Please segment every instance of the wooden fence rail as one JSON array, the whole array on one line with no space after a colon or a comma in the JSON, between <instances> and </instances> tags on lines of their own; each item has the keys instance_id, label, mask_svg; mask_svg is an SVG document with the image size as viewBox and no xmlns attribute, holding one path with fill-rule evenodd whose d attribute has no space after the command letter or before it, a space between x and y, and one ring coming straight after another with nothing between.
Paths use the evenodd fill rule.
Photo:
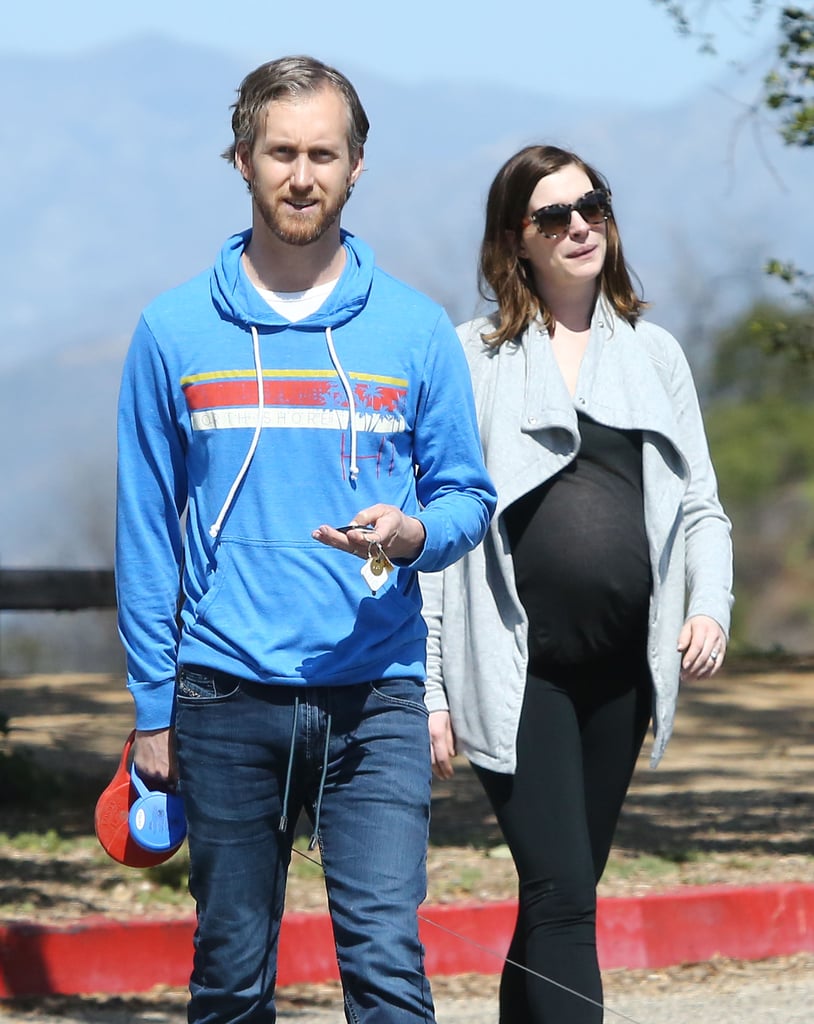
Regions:
<instances>
[{"instance_id":1,"label":"wooden fence rail","mask_svg":"<svg viewBox=\"0 0 814 1024\"><path fill-rule=\"evenodd\" d=\"M32 611L36 610L73 611L87 609L112 609L116 607L113 569L0 569L0 611Z\"/></svg>"}]
</instances>

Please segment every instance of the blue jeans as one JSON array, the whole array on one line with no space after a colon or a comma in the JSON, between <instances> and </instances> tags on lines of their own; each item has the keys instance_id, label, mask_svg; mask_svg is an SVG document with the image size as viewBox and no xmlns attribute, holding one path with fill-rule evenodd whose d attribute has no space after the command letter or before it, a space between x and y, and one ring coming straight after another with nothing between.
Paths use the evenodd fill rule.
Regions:
<instances>
[{"instance_id":1,"label":"blue jeans","mask_svg":"<svg viewBox=\"0 0 814 1024\"><path fill-rule=\"evenodd\" d=\"M417 910L425 897L431 775L428 727L421 683L405 678L339 687L303 688L258 685L200 667L186 666L178 673L176 730L180 781L189 827L190 889L198 914L188 1019L196 1024L275 1021L274 995L278 938L295 825L301 809L318 822L316 836L320 846L348 1022L368 1024L434 1022L434 1013L418 932ZM284 803L288 812L281 831Z\"/></svg>"}]
</instances>

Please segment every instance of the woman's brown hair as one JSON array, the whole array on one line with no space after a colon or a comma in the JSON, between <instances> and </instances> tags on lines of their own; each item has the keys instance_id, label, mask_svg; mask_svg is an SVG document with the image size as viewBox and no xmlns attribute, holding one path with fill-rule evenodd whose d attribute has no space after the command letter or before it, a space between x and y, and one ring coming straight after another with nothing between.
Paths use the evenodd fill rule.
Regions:
<instances>
[{"instance_id":1,"label":"woman's brown hair","mask_svg":"<svg viewBox=\"0 0 814 1024\"><path fill-rule=\"evenodd\" d=\"M527 214L528 202L538 182L543 178L571 165L578 167L588 176L594 188L610 189L604 177L575 154L554 146L531 145L518 152L502 166L491 185L487 201L485 230L480 252L478 283L481 297L498 302L497 329L483 337L494 348L518 336L539 313L549 331L554 329L553 316L535 290L528 261L519 255L523 219ZM599 290L619 316L634 325L647 304L636 294L624 256L616 223L612 211L607 223L607 253L599 280Z\"/></svg>"}]
</instances>

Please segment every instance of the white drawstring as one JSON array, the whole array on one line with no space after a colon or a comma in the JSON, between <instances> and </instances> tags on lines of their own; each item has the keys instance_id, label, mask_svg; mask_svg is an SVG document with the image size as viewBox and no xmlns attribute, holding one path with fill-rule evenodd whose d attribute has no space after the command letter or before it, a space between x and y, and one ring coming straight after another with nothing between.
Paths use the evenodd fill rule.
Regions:
<instances>
[{"instance_id":1,"label":"white drawstring","mask_svg":"<svg viewBox=\"0 0 814 1024\"><path fill-rule=\"evenodd\" d=\"M327 344L331 360L343 386L347 397L349 409L349 420L351 448L350 453L350 467L349 474L351 482L355 482L360 472L357 462L357 432L355 414L355 401L351 385L337 356L333 342L331 328L327 327L325 331Z\"/></svg>"},{"instance_id":2,"label":"white drawstring","mask_svg":"<svg viewBox=\"0 0 814 1024\"><path fill-rule=\"evenodd\" d=\"M259 442L263 426L264 403L264 389L259 337L256 327L251 325L255 373L258 391L257 412L257 421L251 443L242 465L233 482L216 520L209 528L209 534L214 540L218 537L237 491L249 468ZM338 358L334 346L330 326L325 330L327 345L331 360L344 389L348 402L351 451L349 473L351 482L355 482L360 472L357 462L357 435L355 401L351 384Z\"/></svg>"},{"instance_id":3,"label":"white drawstring","mask_svg":"<svg viewBox=\"0 0 814 1024\"><path fill-rule=\"evenodd\" d=\"M255 372L258 392L257 413L257 421L251 444L240 469L235 478L216 520L209 529L209 534L213 539L217 538L220 532L225 518L234 500L235 495L248 470L258 444L263 426L264 394L263 373L260 352L259 336L255 326L251 326Z\"/></svg>"}]
</instances>

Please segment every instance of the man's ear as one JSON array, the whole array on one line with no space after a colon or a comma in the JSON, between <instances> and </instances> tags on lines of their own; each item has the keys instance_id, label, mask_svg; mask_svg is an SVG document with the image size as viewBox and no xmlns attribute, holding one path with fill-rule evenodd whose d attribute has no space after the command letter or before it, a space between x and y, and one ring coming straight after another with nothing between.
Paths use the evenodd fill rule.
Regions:
<instances>
[{"instance_id":1,"label":"man's ear","mask_svg":"<svg viewBox=\"0 0 814 1024\"><path fill-rule=\"evenodd\" d=\"M350 174L350 185L354 186L364 169L364 147L360 147L356 155L355 161Z\"/></svg>"},{"instance_id":2,"label":"man's ear","mask_svg":"<svg viewBox=\"0 0 814 1024\"><path fill-rule=\"evenodd\" d=\"M254 175L250 149L246 141L240 141L237 145L235 151L235 166L238 169L247 185L250 186Z\"/></svg>"}]
</instances>

